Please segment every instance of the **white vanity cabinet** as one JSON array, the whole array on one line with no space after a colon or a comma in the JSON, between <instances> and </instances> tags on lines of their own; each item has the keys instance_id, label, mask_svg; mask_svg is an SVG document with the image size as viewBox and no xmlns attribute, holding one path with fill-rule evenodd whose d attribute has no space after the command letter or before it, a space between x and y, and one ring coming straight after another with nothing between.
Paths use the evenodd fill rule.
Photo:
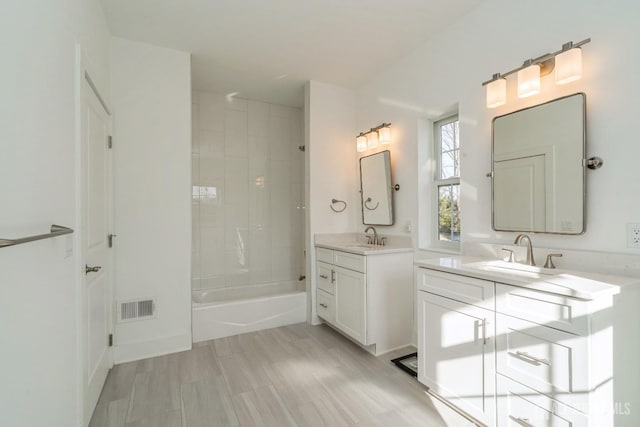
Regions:
<instances>
[{"instance_id":1,"label":"white vanity cabinet","mask_svg":"<svg viewBox=\"0 0 640 427\"><path fill-rule=\"evenodd\" d=\"M375 255L363 255L322 247L316 247L316 312L318 316L336 329L367 348L376 355L411 344L411 339L413 324L413 298L412 269L413 257L411 252L376 253Z\"/></svg>"},{"instance_id":2,"label":"white vanity cabinet","mask_svg":"<svg viewBox=\"0 0 640 427\"><path fill-rule=\"evenodd\" d=\"M417 284L418 334L418 380L428 387L434 392L476 419L488 425L494 425L495 415L495 374L494 313L493 309L494 291L494 283L482 280L417 268L416 273Z\"/></svg>"},{"instance_id":3,"label":"white vanity cabinet","mask_svg":"<svg viewBox=\"0 0 640 427\"><path fill-rule=\"evenodd\" d=\"M491 280L491 274L467 268L456 259L416 262L418 326L418 380L469 415L489 426L506 427L612 427L640 425L640 413L632 410L638 407L638 388L640 373L637 362L640 352L638 305L640 300L637 280L594 275L552 274L526 282L520 279L506 285L504 276Z\"/></svg>"}]
</instances>

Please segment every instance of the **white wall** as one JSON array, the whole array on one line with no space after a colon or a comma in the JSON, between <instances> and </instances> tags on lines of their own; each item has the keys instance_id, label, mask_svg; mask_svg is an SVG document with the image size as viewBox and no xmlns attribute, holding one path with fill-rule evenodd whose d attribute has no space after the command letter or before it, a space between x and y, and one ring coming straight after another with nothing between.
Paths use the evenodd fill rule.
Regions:
<instances>
[{"instance_id":1,"label":"white wall","mask_svg":"<svg viewBox=\"0 0 640 427\"><path fill-rule=\"evenodd\" d=\"M71 1L39 0L26 2L10 2L3 5L0 32L3 60L0 74L0 234L2 238L45 233L53 223L79 229L76 193L76 43L80 43L95 72L93 77L104 96L108 98L108 29L98 1L76 0ZM78 345L77 263L74 257L65 258L66 242L77 246L77 234L0 249L0 423L4 426L79 426L82 414L79 392L81 368Z\"/></svg>"},{"instance_id":2,"label":"white wall","mask_svg":"<svg viewBox=\"0 0 640 427\"><path fill-rule=\"evenodd\" d=\"M355 145L355 98L352 91L339 87L310 80L305 87L305 153L307 232L306 236L307 266L307 281L310 292L309 309L312 322L318 322L315 313L315 250L313 244L313 238L316 233L337 233L352 232L357 228L358 206L357 191L359 187ZM343 213L335 213L330 208L332 198L346 201L348 207Z\"/></svg>"},{"instance_id":3,"label":"white wall","mask_svg":"<svg viewBox=\"0 0 640 427\"><path fill-rule=\"evenodd\" d=\"M357 129L364 129L381 122L392 122L394 139L391 149L395 179L402 187L396 195L397 225L381 228L383 232L403 233L407 220L416 223L429 214L418 210L418 184L421 174L430 173L430 164L417 162L419 119L433 119L449 111L457 102L461 124L462 238L464 242L512 242L515 234L494 232L491 228L491 207L490 180L484 176L490 169L491 119L495 116L564 95L582 91L587 94L588 156L600 155L605 161L603 169L587 172L587 232L580 236L555 236L538 234L532 238L536 246L631 253L640 253L626 247L626 222L640 222L640 180L637 175L637 160L640 156L640 146L637 142L635 124L638 113L637 101L640 97L640 58L636 44L640 36L637 20L639 10L636 2L631 0L608 2L574 0L559 2L549 0L518 2L506 0L489 0L413 52L384 70L357 91ZM564 42L581 40L591 36L592 42L583 47L583 79L564 86L555 86L552 76L543 78L543 89L540 95L517 101L514 93L510 91L507 105L490 111L485 106L483 82L496 72L505 72L521 64L523 60L559 49ZM515 86L515 75L509 78L509 90ZM413 238L416 243L420 231L414 226Z\"/></svg>"},{"instance_id":4,"label":"white wall","mask_svg":"<svg viewBox=\"0 0 640 427\"><path fill-rule=\"evenodd\" d=\"M303 251L304 191L303 185L304 153L297 148L303 144L301 109L238 98L226 99L225 95L203 92L193 92L193 143L192 147L193 185L192 211L193 217L192 268L192 289L203 289L242 286L281 281L297 281L300 275L304 275Z\"/></svg>"},{"instance_id":5,"label":"white wall","mask_svg":"<svg viewBox=\"0 0 640 427\"><path fill-rule=\"evenodd\" d=\"M190 272L191 266L191 112L190 57L188 53L115 38L111 38L111 82L114 116L114 201L116 222L115 264L116 302L153 297L156 301L156 319L115 324L115 363L191 348Z\"/></svg>"}]
</instances>

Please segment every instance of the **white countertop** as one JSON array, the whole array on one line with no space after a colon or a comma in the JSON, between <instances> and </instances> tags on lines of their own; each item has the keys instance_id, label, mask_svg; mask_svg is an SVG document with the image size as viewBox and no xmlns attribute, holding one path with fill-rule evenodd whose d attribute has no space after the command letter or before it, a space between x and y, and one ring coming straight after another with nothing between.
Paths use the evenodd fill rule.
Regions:
<instances>
[{"instance_id":1,"label":"white countertop","mask_svg":"<svg viewBox=\"0 0 640 427\"><path fill-rule=\"evenodd\" d=\"M508 269L499 267L492 271L480 268L486 263L497 263L504 266L509 264L496 260L483 258L459 256L446 256L431 259L416 261L415 265L419 267L497 282L581 299L592 300L613 295L620 293L622 286L635 285L639 282L632 278L562 270L538 268L531 268L531 273L525 272L521 274L511 274ZM516 268L521 266L515 264Z\"/></svg>"},{"instance_id":2,"label":"white countertop","mask_svg":"<svg viewBox=\"0 0 640 427\"><path fill-rule=\"evenodd\" d=\"M411 252L414 250L409 247L402 247L390 245L381 246L379 245L371 245L355 242L337 242L335 243L316 243L314 246L328 249L337 250L350 253L362 255L378 255L392 253L398 253Z\"/></svg>"},{"instance_id":3,"label":"white countertop","mask_svg":"<svg viewBox=\"0 0 640 427\"><path fill-rule=\"evenodd\" d=\"M413 252L410 236L384 235L386 241L386 245L371 245L366 243L366 236L362 233L340 233L336 234L315 234L314 243L316 247L336 250L361 255L379 255L393 253L400 253Z\"/></svg>"}]
</instances>

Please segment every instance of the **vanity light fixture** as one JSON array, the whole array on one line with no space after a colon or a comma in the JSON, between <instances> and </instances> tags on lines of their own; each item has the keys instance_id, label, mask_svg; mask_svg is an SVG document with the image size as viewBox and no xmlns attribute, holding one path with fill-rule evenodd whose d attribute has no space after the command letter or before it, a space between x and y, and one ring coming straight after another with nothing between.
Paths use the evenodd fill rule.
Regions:
<instances>
[{"instance_id":1,"label":"vanity light fixture","mask_svg":"<svg viewBox=\"0 0 640 427\"><path fill-rule=\"evenodd\" d=\"M361 152L378 147L380 145L387 145L391 143L391 138L390 123L382 123L382 124L365 132L361 132L356 138L356 144L357 152Z\"/></svg>"},{"instance_id":2,"label":"vanity light fixture","mask_svg":"<svg viewBox=\"0 0 640 427\"><path fill-rule=\"evenodd\" d=\"M357 136L356 140L357 148L357 152L363 152L367 150L367 139L366 135L362 132Z\"/></svg>"},{"instance_id":3,"label":"vanity light fixture","mask_svg":"<svg viewBox=\"0 0 640 427\"><path fill-rule=\"evenodd\" d=\"M540 82L541 68L539 64L533 64L531 59L525 62L525 64L530 64L517 72L517 93L519 98L525 98L540 93Z\"/></svg>"},{"instance_id":4,"label":"vanity light fixture","mask_svg":"<svg viewBox=\"0 0 640 427\"><path fill-rule=\"evenodd\" d=\"M391 131L389 126L383 126L385 127L381 127L378 131L379 140L382 145L387 145L391 143Z\"/></svg>"},{"instance_id":5,"label":"vanity light fixture","mask_svg":"<svg viewBox=\"0 0 640 427\"><path fill-rule=\"evenodd\" d=\"M494 74L492 79L482 83L486 88L486 104L488 108L494 108L506 104L506 94L507 90L506 77L517 72L517 94L520 99L540 93L540 78L551 73L555 69L555 81L559 86L579 79L582 73L582 57L581 46L592 41L588 38L576 43L568 42L563 45L561 50L524 61L523 65L507 72Z\"/></svg>"},{"instance_id":6,"label":"vanity light fixture","mask_svg":"<svg viewBox=\"0 0 640 427\"><path fill-rule=\"evenodd\" d=\"M555 56L555 78L556 84L561 85L580 79L582 74L582 52L581 48L575 46L571 41L563 45L562 52Z\"/></svg>"},{"instance_id":7,"label":"vanity light fixture","mask_svg":"<svg viewBox=\"0 0 640 427\"><path fill-rule=\"evenodd\" d=\"M486 86L486 104L488 108L494 108L506 104L506 85L507 83L505 78L498 73L495 73L492 79Z\"/></svg>"},{"instance_id":8,"label":"vanity light fixture","mask_svg":"<svg viewBox=\"0 0 640 427\"><path fill-rule=\"evenodd\" d=\"M378 147L379 143L378 132L372 128L370 132L367 135L367 148L370 149Z\"/></svg>"}]
</instances>

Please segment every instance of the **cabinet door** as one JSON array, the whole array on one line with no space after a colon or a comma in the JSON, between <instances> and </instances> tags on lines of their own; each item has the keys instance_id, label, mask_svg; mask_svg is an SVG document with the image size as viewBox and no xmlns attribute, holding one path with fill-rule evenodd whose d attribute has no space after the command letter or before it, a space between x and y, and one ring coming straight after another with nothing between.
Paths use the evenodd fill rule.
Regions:
<instances>
[{"instance_id":1,"label":"cabinet door","mask_svg":"<svg viewBox=\"0 0 640 427\"><path fill-rule=\"evenodd\" d=\"M495 357L494 334L494 312L425 292L418 291L418 348L419 356L418 379L433 391L476 419L490 426L495 424Z\"/></svg>"},{"instance_id":2,"label":"cabinet door","mask_svg":"<svg viewBox=\"0 0 640 427\"><path fill-rule=\"evenodd\" d=\"M337 327L360 343L367 345L366 338L366 279L364 274L333 266L336 305L335 314L335 323Z\"/></svg>"}]
</instances>

